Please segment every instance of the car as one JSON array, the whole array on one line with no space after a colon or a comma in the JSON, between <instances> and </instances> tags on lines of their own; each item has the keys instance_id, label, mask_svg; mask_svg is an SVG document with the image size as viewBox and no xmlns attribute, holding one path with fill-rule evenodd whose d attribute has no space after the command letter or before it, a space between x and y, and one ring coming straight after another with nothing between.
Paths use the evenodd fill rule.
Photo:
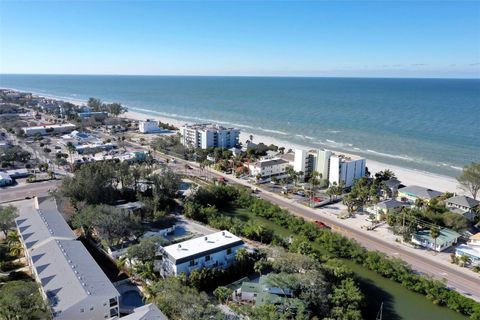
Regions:
<instances>
[{"instance_id":1,"label":"car","mask_svg":"<svg viewBox=\"0 0 480 320\"><path fill-rule=\"evenodd\" d=\"M305 192L301 191L295 192L296 195L303 197L305 197Z\"/></svg>"},{"instance_id":2,"label":"car","mask_svg":"<svg viewBox=\"0 0 480 320\"><path fill-rule=\"evenodd\" d=\"M330 228L332 227L330 227L324 223L320 221L316 220L313 222L320 228L332 229Z\"/></svg>"}]
</instances>

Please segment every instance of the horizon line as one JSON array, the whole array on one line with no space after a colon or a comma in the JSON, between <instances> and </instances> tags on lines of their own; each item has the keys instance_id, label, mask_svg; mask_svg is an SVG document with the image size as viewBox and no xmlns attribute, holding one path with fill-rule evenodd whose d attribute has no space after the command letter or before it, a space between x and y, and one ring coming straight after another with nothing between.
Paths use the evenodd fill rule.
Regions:
<instances>
[{"instance_id":1,"label":"horizon line","mask_svg":"<svg viewBox=\"0 0 480 320\"><path fill-rule=\"evenodd\" d=\"M338 76L332 75L328 76L316 75L226 75L214 74L210 75L196 74L127 74L105 73L94 74L86 73L0 73L0 76L7 75L21 75L44 76L108 76L131 77L211 77L224 78L228 77L235 78L288 78L342 78L365 79L433 79L464 80L480 80L480 75L477 77L444 77L422 76L348 76Z\"/></svg>"}]
</instances>

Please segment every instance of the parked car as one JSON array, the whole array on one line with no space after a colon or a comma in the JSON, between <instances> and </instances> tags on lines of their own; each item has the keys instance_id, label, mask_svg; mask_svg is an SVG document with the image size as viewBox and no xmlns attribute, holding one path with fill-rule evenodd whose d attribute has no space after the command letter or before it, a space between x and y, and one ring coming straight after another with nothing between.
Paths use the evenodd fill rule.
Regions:
<instances>
[{"instance_id":1,"label":"parked car","mask_svg":"<svg viewBox=\"0 0 480 320\"><path fill-rule=\"evenodd\" d=\"M330 227L324 223L320 221L317 220L313 222L320 228L332 229L330 228L332 227Z\"/></svg>"}]
</instances>

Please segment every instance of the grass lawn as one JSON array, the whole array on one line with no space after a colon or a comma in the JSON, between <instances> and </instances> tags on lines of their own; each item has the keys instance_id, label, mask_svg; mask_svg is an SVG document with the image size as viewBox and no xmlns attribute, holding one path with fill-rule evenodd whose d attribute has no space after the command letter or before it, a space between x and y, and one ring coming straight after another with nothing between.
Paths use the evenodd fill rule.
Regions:
<instances>
[{"instance_id":1,"label":"grass lawn","mask_svg":"<svg viewBox=\"0 0 480 320\"><path fill-rule=\"evenodd\" d=\"M247 209L241 208L237 208L232 210L226 211L222 211L221 214L232 217L235 217L241 220L246 222L251 220L253 223L262 225L266 228L281 236L285 237L289 237L292 233L290 231L262 217L255 216L254 214Z\"/></svg>"}]
</instances>

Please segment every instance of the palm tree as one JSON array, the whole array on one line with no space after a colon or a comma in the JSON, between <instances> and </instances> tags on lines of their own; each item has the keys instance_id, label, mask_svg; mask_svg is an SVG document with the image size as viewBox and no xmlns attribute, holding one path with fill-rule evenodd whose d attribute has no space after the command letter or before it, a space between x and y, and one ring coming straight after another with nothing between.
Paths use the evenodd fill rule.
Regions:
<instances>
[{"instance_id":1,"label":"palm tree","mask_svg":"<svg viewBox=\"0 0 480 320\"><path fill-rule=\"evenodd\" d=\"M9 252L11 256L16 257L20 256L23 250L23 249L20 243L16 243L15 245L11 246Z\"/></svg>"},{"instance_id":2,"label":"palm tree","mask_svg":"<svg viewBox=\"0 0 480 320\"><path fill-rule=\"evenodd\" d=\"M471 259L467 256L466 255L462 255L460 258L461 266L464 266L470 263L471 263Z\"/></svg>"},{"instance_id":3,"label":"palm tree","mask_svg":"<svg viewBox=\"0 0 480 320\"><path fill-rule=\"evenodd\" d=\"M70 157L70 162L71 170L73 173L73 154L76 150L75 146L70 142L68 142L66 146Z\"/></svg>"},{"instance_id":4,"label":"palm tree","mask_svg":"<svg viewBox=\"0 0 480 320\"><path fill-rule=\"evenodd\" d=\"M437 244L437 239L440 235L440 231L439 228L435 225L430 228L430 235L434 240L434 250L436 250Z\"/></svg>"},{"instance_id":5,"label":"palm tree","mask_svg":"<svg viewBox=\"0 0 480 320\"><path fill-rule=\"evenodd\" d=\"M20 243L18 236L16 232L8 232L6 239L8 247L10 248Z\"/></svg>"}]
</instances>

